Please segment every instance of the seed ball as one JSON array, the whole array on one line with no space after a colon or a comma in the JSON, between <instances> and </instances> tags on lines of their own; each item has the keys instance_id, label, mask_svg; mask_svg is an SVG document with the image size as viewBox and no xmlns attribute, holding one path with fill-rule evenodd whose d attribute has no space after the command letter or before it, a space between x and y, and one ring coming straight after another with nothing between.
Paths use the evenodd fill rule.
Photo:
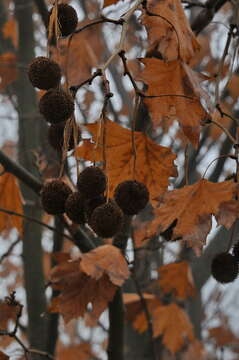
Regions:
<instances>
[{"instance_id":1,"label":"seed ball","mask_svg":"<svg viewBox=\"0 0 239 360\"><path fill-rule=\"evenodd\" d=\"M28 73L29 79L33 86L39 88L39 89L48 90L48 89L56 87L59 83L61 79L61 70L58 64L54 61L42 56L38 57L36 57L29 66Z\"/></svg>"},{"instance_id":2,"label":"seed ball","mask_svg":"<svg viewBox=\"0 0 239 360\"><path fill-rule=\"evenodd\" d=\"M96 197L91 199L87 199L85 202L85 209L86 219L89 220L92 214L96 207L97 207L104 204L106 201L106 197L102 196L104 195L100 195Z\"/></svg>"},{"instance_id":3,"label":"seed ball","mask_svg":"<svg viewBox=\"0 0 239 360\"><path fill-rule=\"evenodd\" d=\"M115 190L114 195L115 200L125 214L129 215L133 215L137 214L144 209L147 204L149 200L149 192L146 186L141 182L133 180L129 180L121 183L117 186Z\"/></svg>"},{"instance_id":4,"label":"seed ball","mask_svg":"<svg viewBox=\"0 0 239 360\"><path fill-rule=\"evenodd\" d=\"M84 194L85 198L94 198L101 194L105 191L106 187L106 181L107 183L106 177L104 173L99 167L92 166L85 168L80 174L77 183L78 190L83 194Z\"/></svg>"},{"instance_id":5,"label":"seed ball","mask_svg":"<svg viewBox=\"0 0 239 360\"><path fill-rule=\"evenodd\" d=\"M75 192L68 196L68 197L65 203L65 211L67 215L74 223L79 224L83 224L85 223L84 204L84 197L79 192Z\"/></svg>"},{"instance_id":6,"label":"seed ball","mask_svg":"<svg viewBox=\"0 0 239 360\"><path fill-rule=\"evenodd\" d=\"M211 265L211 271L212 275L218 282L223 283L228 283L234 281L238 275L239 267L238 268L238 263L235 257L232 255L228 253L224 252L217 255L214 258Z\"/></svg>"},{"instance_id":7,"label":"seed ball","mask_svg":"<svg viewBox=\"0 0 239 360\"><path fill-rule=\"evenodd\" d=\"M41 199L42 205L45 211L48 213L53 215L62 214L65 212L65 203L68 197L72 192L69 186L61 180L55 179L53 179L46 183L43 187L41 193Z\"/></svg>"},{"instance_id":8,"label":"seed ball","mask_svg":"<svg viewBox=\"0 0 239 360\"><path fill-rule=\"evenodd\" d=\"M99 236L105 238L111 237L115 235L120 229L122 225L123 221L123 213L116 203L112 199L110 201L100 206L96 207L92 214L90 219L89 224L95 233Z\"/></svg>"},{"instance_id":9,"label":"seed ball","mask_svg":"<svg viewBox=\"0 0 239 360\"><path fill-rule=\"evenodd\" d=\"M239 242L237 242L233 247L233 254L238 262L239 262Z\"/></svg>"},{"instance_id":10,"label":"seed ball","mask_svg":"<svg viewBox=\"0 0 239 360\"><path fill-rule=\"evenodd\" d=\"M77 14L74 8L71 6L67 4L59 4L58 7L58 22L60 30L62 36L67 36L74 32L76 28L78 23L78 19ZM52 12L52 8L49 14L49 19Z\"/></svg>"},{"instance_id":11,"label":"seed ball","mask_svg":"<svg viewBox=\"0 0 239 360\"><path fill-rule=\"evenodd\" d=\"M61 122L56 124L51 124L48 130L48 140L50 144L56 151L61 152L63 148L64 142L64 131L66 123L65 122ZM73 130L71 127L71 132L68 144L68 151L73 150L75 145L74 142L74 137ZM79 143L81 137L81 133L79 128L78 127L77 136L77 143Z\"/></svg>"},{"instance_id":12,"label":"seed ball","mask_svg":"<svg viewBox=\"0 0 239 360\"><path fill-rule=\"evenodd\" d=\"M48 122L53 124L65 121L73 115L74 109L74 102L70 95L62 90L52 89L47 91L41 98L39 104L39 108L40 112L45 118Z\"/></svg>"}]
</instances>

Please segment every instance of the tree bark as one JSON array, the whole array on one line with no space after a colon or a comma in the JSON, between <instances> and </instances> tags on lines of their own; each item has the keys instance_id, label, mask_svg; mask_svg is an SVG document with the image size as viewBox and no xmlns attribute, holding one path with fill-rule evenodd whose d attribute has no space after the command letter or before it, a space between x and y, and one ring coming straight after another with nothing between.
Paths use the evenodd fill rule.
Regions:
<instances>
[{"instance_id":1,"label":"tree bark","mask_svg":"<svg viewBox=\"0 0 239 360\"><path fill-rule=\"evenodd\" d=\"M46 305L42 259L42 249L41 242L42 234L41 227L37 224L29 222L25 222L24 226L23 247L23 254L24 276L27 302L28 322L28 328L27 330L30 347L44 351L46 348L46 329L47 323L46 314ZM37 117L38 111L36 103L36 94L27 77L26 70L19 69L18 77L15 88L17 98L19 121L19 152L18 156L20 164L36 177L38 177L38 173L34 164L33 152L39 148L40 144L39 135L40 123ZM32 16L33 14L33 5L31 0L15 0L15 12L19 30L19 42L18 61L26 66L34 57L34 29ZM21 184L21 188L25 202L24 209L24 214L40 220L42 214L38 197L28 186ZM39 358L39 355L34 355L34 358Z\"/></svg>"}]
</instances>

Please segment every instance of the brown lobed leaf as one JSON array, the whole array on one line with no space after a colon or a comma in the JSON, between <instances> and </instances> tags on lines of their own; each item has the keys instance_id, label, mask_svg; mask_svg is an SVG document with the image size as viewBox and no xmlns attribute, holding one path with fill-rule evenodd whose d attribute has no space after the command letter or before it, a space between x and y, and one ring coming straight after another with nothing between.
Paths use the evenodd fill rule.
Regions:
<instances>
[{"instance_id":1,"label":"brown lobed leaf","mask_svg":"<svg viewBox=\"0 0 239 360\"><path fill-rule=\"evenodd\" d=\"M2 30L4 38L9 39L13 42L12 43L16 49L18 46L18 28L17 23L14 17L10 17L4 24Z\"/></svg>"},{"instance_id":2,"label":"brown lobed leaf","mask_svg":"<svg viewBox=\"0 0 239 360\"><path fill-rule=\"evenodd\" d=\"M145 66L141 72L137 76L137 80L143 81L147 86L146 96L153 96L143 99L150 112L154 127L162 126L166 120L170 125L177 119L184 133L194 146L198 146L200 131L200 125L204 125L205 120L210 117L201 104L200 99L202 98L210 108L210 101L208 95L200 86L200 82L207 79L205 76L195 72L186 64L178 60L167 62L154 58L145 58L140 60Z\"/></svg>"},{"instance_id":3,"label":"brown lobed leaf","mask_svg":"<svg viewBox=\"0 0 239 360\"><path fill-rule=\"evenodd\" d=\"M104 0L104 8L108 6L116 4L119 0Z\"/></svg>"},{"instance_id":4,"label":"brown lobed leaf","mask_svg":"<svg viewBox=\"0 0 239 360\"><path fill-rule=\"evenodd\" d=\"M114 285L121 286L124 282L130 275L129 271L128 266L125 259L120 250L116 247L112 245L103 245L89 252L82 255L82 259L80 265L81 270L86 274L90 276L96 280L100 279L104 273L108 275L110 280Z\"/></svg>"},{"instance_id":5,"label":"brown lobed leaf","mask_svg":"<svg viewBox=\"0 0 239 360\"><path fill-rule=\"evenodd\" d=\"M96 356L93 352L89 343L83 343L76 345L72 345L68 347L65 347L61 348L58 354L56 359L59 360L89 360L96 359Z\"/></svg>"},{"instance_id":6,"label":"brown lobed leaf","mask_svg":"<svg viewBox=\"0 0 239 360\"><path fill-rule=\"evenodd\" d=\"M155 217L149 230L147 236L152 236L158 232L160 233L166 231L173 223L171 240L181 239L188 242L189 245L200 247L205 244L206 238L211 228L211 215L215 215L219 224L223 225L229 228L238 216L238 210L237 201L233 199L237 191L237 185L231 181L227 181L219 183L210 182L206 179L202 179L195 184L171 191L166 193L162 199L160 207L155 210ZM228 212L225 220L222 216L224 209ZM235 203L235 207L231 206L231 202ZM229 209L228 208L228 204L230 204Z\"/></svg>"},{"instance_id":7,"label":"brown lobed leaf","mask_svg":"<svg viewBox=\"0 0 239 360\"><path fill-rule=\"evenodd\" d=\"M22 201L20 190L15 177L9 173L5 173L0 176L0 208L1 208L23 214ZM4 231L8 231L15 227L18 231L21 236L23 227L23 221L21 217L10 215L0 211L0 233Z\"/></svg>"},{"instance_id":8,"label":"brown lobed leaf","mask_svg":"<svg viewBox=\"0 0 239 360\"><path fill-rule=\"evenodd\" d=\"M84 81L91 76L92 68L99 66L99 63L102 59L104 52L103 46L104 48L102 37L100 36L101 32L101 25L95 25L97 26L92 26L79 33L74 34L72 40L66 39L59 39L59 53L56 48L52 47L52 53L53 59L59 63L62 69L64 74L67 75L68 84L69 86L76 85ZM88 19L78 24L78 28L82 27L91 22L92 21Z\"/></svg>"},{"instance_id":9,"label":"brown lobed leaf","mask_svg":"<svg viewBox=\"0 0 239 360\"><path fill-rule=\"evenodd\" d=\"M8 360L9 358L10 357L1 351L0 352L0 360Z\"/></svg>"},{"instance_id":10,"label":"brown lobed leaf","mask_svg":"<svg viewBox=\"0 0 239 360\"><path fill-rule=\"evenodd\" d=\"M182 60L188 63L200 48L196 38L191 29L180 0L149 0L147 3L148 14L146 11L142 17L142 21L146 28L148 35L150 45L160 53L164 60L171 61L180 57Z\"/></svg>"},{"instance_id":11,"label":"brown lobed leaf","mask_svg":"<svg viewBox=\"0 0 239 360\"><path fill-rule=\"evenodd\" d=\"M115 250L112 245L105 245L82 255L82 258L72 261L67 260L63 255L57 256L60 260L60 264L53 268L51 275L51 279L54 288L60 290L60 295L53 299L50 309L51 312L60 312L63 316L66 322L78 317L83 316L87 310L88 304L92 304L91 318L98 319L100 315L107 307L109 302L112 300L117 288L116 284L122 284L129 275L125 259L118 249ZM119 273L118 275L114 264L117 264Z\"/></svg>"},{"instance_id":12,"label":"brown lobed leaf","mask_svg":"<svg viewBox=\"0 0 239 360\"><path fill-rule=\"evenodd\" d=\"M194 337L192 325L186 313L177 305L173 303L168 305L163 305L159 303L157 305L155 302L153 307L149 308L151 314L153 325L153 333L154 337L162 336L162 342L169 351L174 354L180 350L181 350L187 341L193 341ZM148 328L148 324L145 315L142 311L136 318L133 323L135 329L140 332L144 332Z\"/></svg>"},{"instance_id":13,"label":"brown lobed leaf","mask_svg":"<svg viewBox=\"0 0 239 360\"><path fill-rule=\"evenodd\" d=\"M10 52L7 52L0 55L0 91L4 91L6 87L17 79L17 71L16 64L17 58L15 54Z\"/></svg>"},{"instance_id":14,"label":"brown lobed leaf","mask_svg":"<svg viewBox=\"0 0 239 360\"><path fill-rule=\"evenodd\" d=\"M160 287L164 293L173 293L175 297L183 300L191 296L195 296L195 287L193 282L192 273L189 265L187 261L183 261L178 263L173 263L161 266L158 271L160 276L159 281Z\"/></svg>"},{"instance_id":15,"label":"brown lobed leaf","mask_svg":"<svg viewBox=\"0 0 239 360\"><path fill-rule=\"evenodd\" d=\"M17 319L19 312L20 314L21 309L18 303L15 304L11 304L5 301L0 301L0 329L1 331L5 331L9 330L7 328L8 323L10 320L14 322L15 323Z\"/></svg>"},{"instance_id":16,"label":"brown lobed leaf","mask_svg":"<svg viewBox=\"0 0 239 360\"><path fill-rule=\"evenodd\" d=\"M232 332L229 328L222 325L223 326L219 326L211 328L208 330L209 334L209 338L214 338L216 342L219 347L232 345L234 343L238 343L238 339Z\"/></svg>"},{"instance_id":17,"label":"brown lobed leaf","mask_svg":"<svg viewBox=\"0 0 239 360\"><path fill-rule=\"evenodd\" d=\"M158 145L154 142L142 132L135 132L136 164L135 175L135 179L144 183L147 187L150 193L151 200L158 198L163 193L166 191L168 184L168 178L171 176L177 176L177 172L173 162L176 157L169 148ZM133 178L133 164L132 139L132 135L131 131L107 119L106 126L106 172L109 178L109 193L111 197L114 190L119 183ZM78 158L83 158L95 162L103 159L103 150L101 138L96 149L96 145L99 129L99 123L85 125L88 130L93 136L93 144L88 140L84 140L82 145L76 149L76 154Z\"/></svg>"}]
</instances>

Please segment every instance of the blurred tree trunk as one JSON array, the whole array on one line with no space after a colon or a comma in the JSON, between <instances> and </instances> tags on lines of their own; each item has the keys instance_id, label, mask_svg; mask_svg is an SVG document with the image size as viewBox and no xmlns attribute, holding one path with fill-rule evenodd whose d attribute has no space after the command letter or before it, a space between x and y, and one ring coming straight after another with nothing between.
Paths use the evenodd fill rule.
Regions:
<instances>
[{"instance_id":1,"label":"blurred tree trunk","mask_svg":"<svg viewBox=\"0 0 239 360\"><path fill-rule=\"evenodd\" d=\"M15 0L15 12L18 23L19 35L19 42L18 61L25 66L19 70L18 77L15 88L16 92L19 121L19 151L18 156L20 164L33 174L39 176L38 172L34 163L34 151L38 150L40 146L40 123L36 101L36 92L28 80L26 68L29 63L34 57L34 48L35 44L34 37L34 29L32 16L33 10L33 4L31 0ZM47 322L46 313L46 305L42 259L43 256L41 243L42 235L42 230L40 226L34 223L29 222L25 222L24 226L23 247L24 278L25 282L27 304L28 322L28 327L27 331L30 347L41 350L45 350L46 344L46 328ZM25 200L24 213L37 219L41 219L42 213L38 197L26 186L21 185L21 189ZM33 356L36 358L40 356Z\"/></svg>"}]
</instances>

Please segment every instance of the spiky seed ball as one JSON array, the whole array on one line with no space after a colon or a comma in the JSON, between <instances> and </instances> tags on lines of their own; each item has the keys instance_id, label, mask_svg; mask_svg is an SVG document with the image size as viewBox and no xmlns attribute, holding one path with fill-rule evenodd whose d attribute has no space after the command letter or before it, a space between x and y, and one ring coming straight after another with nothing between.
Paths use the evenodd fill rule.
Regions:
<instances>
[{"instance_id":1,"label":"spiky seed ball","mask_svg":"<svg viewBox=\"0 0 239 360\"><path fill-rule=\"evenodd\" d=\"M53 179L49 181L43 186L41 193L41 199L42 205L45 211L48 213L53 215L62 214L65 212L65 203L68 197L72 192L69 186L61 180L57 179Z\"/></svg>"},{"instance_id":2,"label":"spiky seed ball","mask_svg":"<svg viewBox=\"0 0 239 360\"><path fill-rule=\"evenodd\" d=\"M96 207L92 214L90 219L89 224L96 234L101 237L106 238L114 236L120 229L122 225L123 221L123 212L113 200L110 201L100 206Z\"/></svg>"},{"instance_id":3,"label":"spiky seed ball","mask_svg":"<svg viewBox=\"0 0 239 360\"><path fill-rule=\"evenodd\" d=\"M94 198L101 194L105 191L107 179L103 171L98 167L94 166L92 166L85 168L80 174L77 183L78 190L83 194L84 194L85 198Z\"/></svg>"},{"instance_id":4,"label":"spiky seed ball","mask_svg":"<svg viewBox=\"0 0 239 360\"><path fill-rule=\"evenodd\" d=\"M234 281L238 275L239 267L238 268L238 263L235 257L232 255L228 253L224 252L217 255L214 258L211 265L211 272L213 277L219 282L224 283L228 283Z\"/></svg>"},{"instance_id":5,"label":"spiky seed ball","mask_svg":"<svg viewBox=\"0 0 239 360\"><path fill-rule=\"evenodd\" d=\"M77 14L74 8L71 6L67 4L59 4L58 7L58 22L62 37L63 36L67 36L74 32L77 26L78 20ZM49 15L49 19L52 12L51 8Z\"/></svg>"},{"instance_id":6,"label":"spiky seed ball","mask_svg":"<svg viewBox=\"0 0 239 360\"><path fill-rule=\"evenodd\" d=\"M85 211L86 219L89 221L92 214L96 207L97 207L104 204L106 201L106 197L102 196L104 195L100 195L96 197L91 199L87 199L85 202Z\"/></svg>"},{"instance_id":7,"label":"spiky seed ball","mask_svg":"<svg viewBox=\"0 0 239 360\"><path fill-rule=\"evenodd\" d=\"M48 90L48 89L56 87L59 83L61 79L61 70L58 64L54 61L42 56L38 57L36 57L29 66L28 71L28 73L29 79L33 86L39 88L39 89Z\"/></svg>"},{"instance_id":8,"label":"spiky seed ball","mask_svg":"<svg viewBox=\"0 0 239 360\"><path fill-rule=\"evenodd\" d=\"M63 147L64 141L64 131L66 123L65 122L61 122L56 124L51 124L48 130L48 140L50 144L56 151L61 152ZM74 149L74 138L73 129L71 129L71 133L70 138L68 144L68 151ZM81 133L79 128L78 127L77 136L77 143L79 143L81 137Z\"/></svg>"},{"instance_id":9,"label":"spiky seed ball","mask_svg":"<svg viewBox=\"0 0 239 360\"><path fill-rule=\"evenodd\" d=\"M84 224L85 222L84 203L84 197L78 192L72 193L74 194L69 195L65 203L65 211L68 217L75 223L80 224Z\"/></svg>"},{"instance_id":10,"label":"spiky seed ball","mask_svg":"<svg viewBox=\"0 0 239 360\"><path fill-rule=\"evenodd\" d=\"M41 98L39 104L39 108L40 112L45 118L49 123L58 123L67 120L73 114L74 110L74 102L70 95L60 89L49 89Z\"/></svg>"},{"instance_id":11,"label":"spiky seed ball","mask_svg":"<svg viewBox=\"0 0 239 360\"><path fill-rule=\"evenodd\" d=\"M146 186L141 182L133 180L129 180L121 183L117 186L115 190L114 195L115 200L125 214L129 215L133 215L137 214L144 209L147 204L149 200L149 192Z\"/></svg>"},{"instance_id":12,"label":"spiky seed ball","mask_svg":"<svg viewBox=\"0 0 239 360\"><path fill-rule=\"evenodd\" d=\"M238 262L239 260L239 242L237 242L233 247L233 254Z\"/></svg>"}]
</instances>

